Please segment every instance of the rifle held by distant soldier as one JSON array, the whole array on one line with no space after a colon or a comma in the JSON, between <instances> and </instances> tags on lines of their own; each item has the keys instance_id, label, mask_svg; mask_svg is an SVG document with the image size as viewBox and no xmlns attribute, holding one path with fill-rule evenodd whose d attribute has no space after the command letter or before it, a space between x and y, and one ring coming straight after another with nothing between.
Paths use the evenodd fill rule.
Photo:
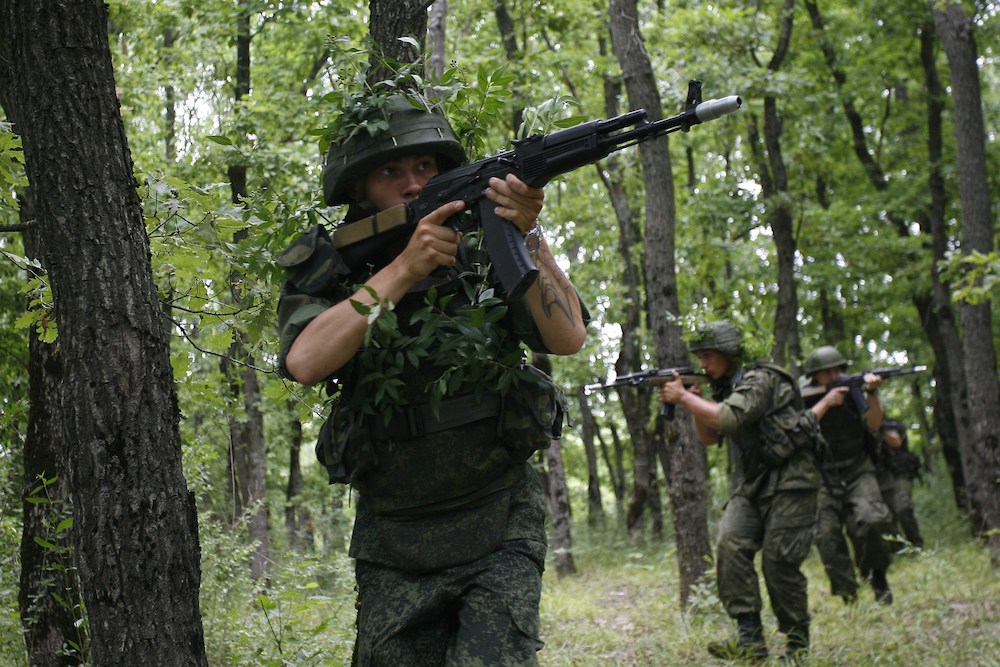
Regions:
<instances>
[{"instance_id":1,"label":"rifle held by distant soldier","mask_svg":"<svg viewBox=\"0 0 1000 667\"><path fill-rule=\"evenodd\" d=\"M861 415L867 410L868 404L865 394L865 375L870 374L877 375L884 379L912 374L924 371L928 368L924 365L915 365L907 368L879 368L862 373L846 375L842 375L827 385L805 385L800 388L802 397L808 403L812 403L811 399L816 400L831 390L840 387L848 387L850 403Z\"/></svg>"},{"instance_id":2,"label":"rifle held by distant soldier","mask_svg":"<svg viewBox=\"0 0 1000 667\"><path fill-rule=\"evenodd\" d=\"M667 368L639 371L617 376L614 380L603 383L596 383L585 385L584 390L588 392L598 389L618 388L624 387L658 386L674 380L674 373L678 374L686 387L709 383L708 376L696 372L690 367ZM673 419L676 406L672 404L664 404L660 414L665 417L668 421Z\"/></svg>"}]
</instances>

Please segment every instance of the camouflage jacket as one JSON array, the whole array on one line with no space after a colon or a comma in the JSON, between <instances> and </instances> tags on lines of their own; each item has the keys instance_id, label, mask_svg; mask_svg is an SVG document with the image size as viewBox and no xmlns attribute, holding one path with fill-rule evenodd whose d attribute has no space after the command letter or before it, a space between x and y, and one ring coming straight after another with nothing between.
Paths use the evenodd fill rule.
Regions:
<instances>
[{"instance_id":1,"label":"camouflage jacket","mask_svg":"<svg viewBox=\"0 0 1000 667\"><path fill-rule=\"evenodd\" d=\"M757 362L735 374L731 382L715 387L716 400L720 401L720 434L729 440L731 468L730 491L750 497L772 494L777 491L818 489L822 482L817 463L817 456L822 444L814 414L803 407L797 384L785 370L766 362Z\"/></svg>"},{"instance_id":2,"label":"camouflage jacket","mask_svg":"<svg viewBox=\"0 0 1000 667\"><path fill-rule=\"evenodd\" d=\"M402 414L367 414L362 378L366 355L377 353L364 348L328 382L333 406L317 447L317 456L330 472L331 481L351 483L360 494L351 555L416 572L466 561L489 552L499 540L521 537L544 538L544 527L522 517L544 514L525 506L526 499L537 500L523 483L525 458L559 435L566 400L545 374L530 373L531 380L516 383L502 393L495 387L479 388L473 401L477 406L495 402L499 407L493 413L472 411L469 422L460 419L467 407L448 407L469 399L468 393L447 393L438 411L427 410L426 387L441 377L442 367L425 361L406 367ZM313 227L278 260L287 273L278 308L280 334L279 371L287 376L284 360L296 336L320 313L352 295L367 276L350 276L322 227ZM461 264L455 269L443 270L395 304L394 312L402 336L415 335L410 319L423 307L428 287L453 295L446 303L451 310L469 302L466 284L484 279ZM522 344L534 350L547 352L525 303L498 302L496 314L486 315L500 333L492 353L523 361ZM449 428L418 428L401 434L398 424L437 419L448 422ZM512 497L512 493L529 493L525 498ZM475 377L478 371L473 368L467 376Z\"/></svg>"}]
</instances>

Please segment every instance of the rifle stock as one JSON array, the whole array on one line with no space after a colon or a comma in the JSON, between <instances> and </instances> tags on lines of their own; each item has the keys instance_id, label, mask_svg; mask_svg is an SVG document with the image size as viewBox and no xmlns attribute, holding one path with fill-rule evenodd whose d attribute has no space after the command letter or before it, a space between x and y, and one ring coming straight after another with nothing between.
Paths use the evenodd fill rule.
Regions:
<instances>
[{"instance_id":1,"label":"rifle stock","mask_svg":"<svg viewBox=\"0 0 1000 667\"><path fill-rule=\"evenodd\" d=\"M490 179L513 173L530 187L542 187L557 176L593 163L621 149L680 130L687 131L693 126L735 111L742 105L742 99L737 95L702 102L701 81L691 80L689 86L685 111L678 115L650 122L643 108L609 119L591 121L547 135L534 135L514 143L513 149L483 160L439 174L429 180L416 200L365 219L339 226L333 233L333 242L350 270L356 273L370 264L378 245L369 241L390 230L400 233L411 230L424 216L447 202L462 200L484 233L487 250L503 287L511 299L520 298L535 280L537 270L516 227L493 213L494 205L484 195ZM457 230L462 228L456 215L450 222Z\"/></svg>"}]
</instances>

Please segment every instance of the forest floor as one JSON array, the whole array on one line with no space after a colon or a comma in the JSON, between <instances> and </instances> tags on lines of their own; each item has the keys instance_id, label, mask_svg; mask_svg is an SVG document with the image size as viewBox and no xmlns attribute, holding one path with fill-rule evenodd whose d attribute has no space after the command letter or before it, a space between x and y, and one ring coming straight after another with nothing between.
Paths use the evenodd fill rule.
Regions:
<instances>
[{"instance_id":1,"label":"forest floor","mask_svg":"<svg viewBox=\"0 0 1000 667\"><path fill-rule=\"evenodd\" d=\"M1000 572L992 569L988 551L970 537L967 523L949 503L946 483L933 481L916 486L915 499L927 546L923 550L905 549L895 560L888 576L895 598L892 605L876 604L872 590L863 587L858 601L851 606L829 593L829 584L814 547L804 567L808 577L813 651L807 664L817 666L874 665L1000 667ZM558 577L552 564L546 573L542 607L542 633L546 646L539 656L542 667L723 665L727 663L708 656L706 643L727 637L735 630L715 594L714 581L696 589L686 610L680 608L675 554L668 548L618 546L612 549L606 536L597 547L594 535L582 535L573 548L578 574ZM762 580L765 610L764 621L773 658L782 655L785 637L777 633Z\"/></svg>"}]
</instances>

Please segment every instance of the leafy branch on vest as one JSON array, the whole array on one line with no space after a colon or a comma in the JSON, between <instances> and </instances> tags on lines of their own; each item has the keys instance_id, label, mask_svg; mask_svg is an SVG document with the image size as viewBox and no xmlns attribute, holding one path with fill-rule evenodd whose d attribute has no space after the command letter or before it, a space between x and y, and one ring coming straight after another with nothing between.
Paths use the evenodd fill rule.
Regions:
<instances>
[{"instance_id":1,"label":"leafy branch on vest","mask_svg":"<svg viewBox=\"0 0 1000 667\"><path fill-rule=\"evenodd\" d=\"M509 326L505 321L508 309L503 301L486 293L476 298L474 284L460 283L464 292L454 292L439 296L436 287L428 290L422 307L411 314L407 333L402 332L393 304L385 300L372 304L351 302L356 311L368 318L368 329L362 349L353 362L361 364L359 378L359 393L367 398L360 408L366 415L395 413L408 404L413 394L413 377L428 378L419 391L436 412L443 398L468 394L482 395L494 391L504 393L523 379L534 381L534 377L524 368L522 348L509 334Z\"/></svg>"}]
</instances>

